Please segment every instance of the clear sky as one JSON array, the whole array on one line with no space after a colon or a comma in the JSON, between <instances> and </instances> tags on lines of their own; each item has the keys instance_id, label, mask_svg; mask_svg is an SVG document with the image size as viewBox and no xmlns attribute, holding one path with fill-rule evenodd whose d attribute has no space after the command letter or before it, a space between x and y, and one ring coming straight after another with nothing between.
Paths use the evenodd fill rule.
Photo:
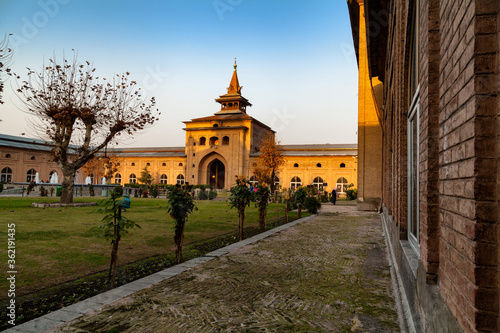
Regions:
<instances>
[{"instance_id":1,"label":"clear sky","mask_svg":"<svg viewBox=\"0 0 500 333\"><path fill-rule=\"evenodd\" d=\"M185 142L184 121L211 115L221 109L214 99L226 92L232 75L234 59L237 58L239 83L243 86L242 95L254 105L246 110L248 114L273 128L282 144L357 143L357 68L350 29L346 0L142 0L0 0L0 40L3 34L12 33L10 43L14 50L12 70L25 76L27 67L38 69L53 56L71 55L72 48L78 51L79 61L92 61L101 77L110 77L115 73L131 72L131 78L137 81L149 95L156 97L158 107L162 113L159 122L153 127L122 144L124 146L183 146ZM11 88L13 81L7 80L4 94L5 104L0 105L0 134L35 136L28 124L28 115L20 110L20 101Z\"/></svg>"}]
</instances>

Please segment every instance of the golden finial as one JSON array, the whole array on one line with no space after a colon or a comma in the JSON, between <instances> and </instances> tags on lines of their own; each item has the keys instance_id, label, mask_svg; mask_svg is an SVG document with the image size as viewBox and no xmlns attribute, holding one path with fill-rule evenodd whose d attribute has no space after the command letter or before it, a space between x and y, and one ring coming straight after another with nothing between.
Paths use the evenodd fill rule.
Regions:
<instances>
[{"instance_id":1,"label":"golden finial","mask_svg":"<svg viewBox=\"0 0 500 333\"><path fill-rule=\"evenodd\" d=\"M237 65L236 60L236 56L235 58L234 69L236 72Z\"/></svg>"}]
</instances>

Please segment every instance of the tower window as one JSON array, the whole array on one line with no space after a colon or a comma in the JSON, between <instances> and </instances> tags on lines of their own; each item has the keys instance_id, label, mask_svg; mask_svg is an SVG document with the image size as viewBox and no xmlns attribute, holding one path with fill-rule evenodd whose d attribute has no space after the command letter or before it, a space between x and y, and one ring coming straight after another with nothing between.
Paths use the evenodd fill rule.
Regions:
<instances>
[{"instance_id":1,"label":"tower window","mask_svg":"<svg viewBox=\"0 0 500 333\"><path fill-rule=\"evenodd\" d=\"M183 163L179 163L179 166L183 166Z\"/></svg>"},{"instance_id":2,"label":"tower window","mask_svg":"<svg viewBox=\"0 0 500 333\"><path fill-rule=\"evenodd\" d=\"M218 137L211 137L210 139L210 143L211 147L213 145L217 145L219 144L219 140Z\"/></svg>"},{"instance_id":3,"label":"tower window","mask_svg":"<svg viewBox=\"0 0 500 333\"><path fill-rule=\"evenodd\" d=\"M322 167L321 163L317 163L316 165L319 169L320 168Z\"/></svg>"},{"instance_id":4,"label":"tower window","mask_svg":"<svg viewBox=\"0 0 500 333\"><path fill-rule=\"evenodd\" d=\"M37 158L35 156L30 156L32 157L29 159L34 160Z\"/></svg>"},{"instance_id":5,"label":"tower window","mask_svg":"<svg viewBox=\"0 0 500 333\"><path fill-rule=\"evenodd\" d=\"M135 166L135 163L133 162L132 161L131 166Z\"/></svg>"},{"instance_id":6,"label":"tower window","mask_svg":"<svg viewBox=\"0 0 500 333\"><path fill-rule=\"evenodd\" d=\"M149 161L147 164L146 162L146 166L150 166L150 165Z\"/></svg>"},{"instance_id":7,"label":"tower window","mask_svg":"<svg viewBox=\"0 0 500 333\"><path fill-rule=\"evenodd\" d=\"M218 124L213 124L213 127L218 127Z\"/></svg>"},{"instance_id":8,"label":"tower window","mask_svg":"<svg viewBox=\"0 0 500 333\"><path fill-rule=\"evenodd\" d=\"M11 154L7 154L6 153L5 158L11 158Z\"/></svg>"},{"instance_id":9,"label":"tower window","mask_svg":"<svg viewBox=\"0 0 500 333\"><path fill-rule=\"evenodd\" d=\"M206 143L206 138L205 137L201 137L200 140L200 145L205 145Z\"/></svg>"},{"instance_id":10,"label":"tower window","mask_svg":"<svg viewBox=\"0 0 500 333\"><path fill-rule=\"evenodd\" d=\"M345 168L346 167L345 163L341 163L340 166L340 168Z\"/></svg>"},{"instance_id":11,"label":"tower window","mask_svg":"<svg viewBox=\"0 0 500 333\"><path fill-rule=\"evenodd\" d=\"M166 163L162 163L162 166L166 166Z\"/></svg>"},{"instance_id":12,"label":"tower window","mask_svg":"<svg viewBox=\"0 0 500 333\"><path fill-rule=\"evenodd\" d=\"M223 138L222 145L229 145L229 138L228 136L224 136Z\"/></svg>"},{"instance_id":13,"label":"tower window","mask_svg":"<svg viewBox=\"0 0 500 333\"><path fill-rule=\"evenodd\" d=\"M299 166L299 164L298 163L294 163L293 167L294 166L296 168L300 167Z\"/></svg>"}]
</instances>

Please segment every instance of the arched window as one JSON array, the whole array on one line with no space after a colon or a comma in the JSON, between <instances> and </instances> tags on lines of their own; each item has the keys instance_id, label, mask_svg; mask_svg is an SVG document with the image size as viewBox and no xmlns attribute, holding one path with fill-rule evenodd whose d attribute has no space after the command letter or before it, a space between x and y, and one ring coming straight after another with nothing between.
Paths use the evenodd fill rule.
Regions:
<instances>
[{"instance_id":1,"label":"arched window","mask_svg":"<svg viewBox=\"0 0 500 333\"><path fill-rule=\"evenodd\" d=\"M168 180L167 175L163 174L162 174L160 178L160 184L167 184Z\"/></svg>"},{"instance_id":2,"label":"arched window","mask_svg":"<svg viewBox=\"0 0 500 333\"><path fill-rule=\"evenodd\" d=\"M276 176L274 176L274 185L279 185L280 183L280 181L278 177Z\"/></svg>"},{"instance_id":3,"label":"arched window","mask_svg":"<svg viewBox=\"0 0 500 333\"><path fill-rule=\"evenodd\" d=\"M249 182L252 186L254 186L258 184L258 180L257 182L255 175L254 175L250 177Z\"/></svg>"},{"instance_id":4,"label":"arched window","mask_svg":"<svg viewBox=\"0 0 500 333\"><path fill-rule=\"evenodd\" d=\"M114 179L114 183L117 184L121 184L122 178L120 173L116 173L118 174L115 174Z\"/></svg>"},{"instance_id":5,"label":"arched window","mask_svg":"<svg viewBox=\"0 0 500 333\"><path fill-rule=\"evenodd\" d=\"M179 166L183 166L183 163L179 163Z\"/></svg>"},{"instance_id":6,"label":"arched window","mask_svg":"<svg viewBox=\"0 0 500 333\"><path fill-rule=\"evenodd\" d=\"M218 127L218 124L213 124L213 127Z\"/></svg>"},{"instance_id":7,"label":"arched window","mask_svg":"<svg viewBox=\"0 0 500 333\"><path fill-rule=\"evenodd\" d=\"M147 164L146 162L146 166L150 166L150 165L149 161Z\"/></svg>"},{"instance_id":8,"label":"arched window","mask_svg":"<svg viewBox=\"0 0 500 333\"><path fill-rule=\"evenodd\" d=\"M3 168L0 174L0 181L3 183L11 183L12 181L12 169L8 167L4 167L6 168Z\"/></svg>"},{"instance_id":9,"label":"arched window","mask_svg":"<svg viewBox=\"0 0 500 333\"><path fill-rule=\"evenodd\" d=\"M337 192L339 193L343 193L347 190L348 186L348 182L346 178L342 177L338 179L337 182L336 187L337 185Z\"/></svg>"},{"instance_id":10,"label":"arched window","mask_svg":"<svg viewBox=\"0 0 500 333\"><path fill-rule=\"evenodd\" d=\"M322 167L321 163L317 163L316 165L319 169L320 168Z\"/></svg>"},{"instance_id":11,"label":"arched window","mask_svg":"<svg viewBox=\"0 0 500 333\"><path fill-rule=\"evenodd\" d=\"M183 175L181 174L180 173L177 177L176 182L178 185L182 185L185 184L185 179Z\"/></svg>"},{"instance_id":12,"label":"arched window","mask_svg":"<svg viewBox=\"0 0 500 333\"><path fill-rule=\"evenodd\" d=\"M59 182L58 178L58 174L56 170L52 170L49 174L49 183L57 183Z\"/></svg>"},{"instance_id":13,"label":"arched window","mask_svg":"<svg viewBox=\"0 0 500 333\"><path fill-rule=\"evenodd\" d=\"M220 144L219 143L219 141L218 137L211 137L209 143L211 146L216 145Z\"/></svg>"},{"instance_id":14,"label":"arched window","mask_svg":"<svg viewBox=\"0 0 500 333\"><path fill-rule=\"evenodd\" d=\"M90 182L88 183L93 184L94 184L94 176L95 175L91 174L87 177L90 177Z\"/></svg>"},{"instance_id":15,"label":"arched window","mask_svg":"<svg viewBox=\"0 0 500 333\"><path fill-rule=\"evenodd\" d=\"M340 168L345 168L346 167L345 163L341 163L340 166Z\"/></svg>"},{"instance_id":16,"label":"arched window","mask_svg":"<svg viewBox=\"0 0 500 333\"><path fill-rule=\"evenodd\" d=\"M206 145L206 138L205 137L201 137L200 139L200 143L198 144L202 145Z\"/></svg>"},{"instance_id":17,"label":"arched window","mask_svg":"<svg viewBox=\"0 0 500 333\"><path fill-rule=\"evenodd\" d=\"M31 159L32 160L36 160L36 157L35 156L31 156L30 160Z\"/></svg>"},{"instance_id":18,"label":"arched window","mask_svg":"<svg viewBox=\"0 0 500 333\"><path fill-rule=\"evenodd\" d=\"M132 173L131 175L130 173L129 179L129 183L135 184L136 182L137 184L137 179L136 175Z\"/></svg>"},{"instance_id":19,"label":"arched window","mask_svg":"<svg viewBox=\"0 0 500 333\"><path fill-rule=\"evenodd\" d=\"M222 145L229 145L229 138L228 136L224 136L222 141Z\"/></svg>"},{"instance_id":20,"label":"arched window","mask_svg":"<svg viewBox=\"0 0 500 333\"><path fill-rule=\"evenodd\" d=\"M135 166L135 163L133 162L132 161L131 166Z\"/></svg>"},{"instance_id":21,"label":"arched window","mask_svg":"<svg viewBox=\"0 0 500 333\"><path fill-rule=\"evenodd\" d=\"M299 164L298 163L294 163L293 167L298 168L299 166Z\"/></svg>"},{"instance_id":22,"label":"arched window","mask_svg":"<svg viewBox=\"0 0 500 333\"><path fill-rule=\"evenodd\" d=\"M27 183L28 182L35 181L36 179L36 170L32 168L33 169L28 170L26 178Z\"/></svg>"},{"instance_id":23,"label":"arched window","mask_svg":"<svg viewBox=\"0 0 500 333\"><path fill-rule=\"evenodd\" d=\"M162 166L166 166L166 163L162 163Z\"/></svg>"},{"instance_id":24,"label":"arched window","mask_svg":"<svg viewBox=\"0 0 500 333\"><path fill-rule=\"evenodd\" d=\"M317 177L315 178L314 178L313 182L313 186L317 188L319 190L323 190L323 184L324 182L322 178L321 177Z\"/></svg>"},{"instance_id":25,"label":"arched window","mask_svg":"<svg viewBox=\"0 0 500 333\"><path fill-rule=\"evenodd\" d=\"M290 189L297 189L298 187L302 186L302 183L300 178L296 176L294 177L293 177L290 183Z\"/></svg>"},{"instance_id":26,"label":"arched window","mask_svg":"<svg viewBox=\"0 0 500 333\"><path fill-rule=\"evenodd\" d=\"M6 153L5 158L11 158L11 154L7 154Z\"/></svg>"}]
</instances>

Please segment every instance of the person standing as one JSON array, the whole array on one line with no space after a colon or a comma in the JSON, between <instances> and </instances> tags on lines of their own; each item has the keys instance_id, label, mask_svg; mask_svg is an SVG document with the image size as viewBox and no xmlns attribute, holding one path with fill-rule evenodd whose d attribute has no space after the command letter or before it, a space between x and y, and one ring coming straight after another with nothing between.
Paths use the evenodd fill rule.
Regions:
<instances>
[{"instance_id":1,"label":"person standing","mask_svg":"<svg viewBox=\"0 0 500 333\"><path fill-rule=\"evenodd\" d=\"M336 188L335 187L332 191L332 194L331 201L334 205L336 204L337 194Z\"/></svg>"}]
</instances>

